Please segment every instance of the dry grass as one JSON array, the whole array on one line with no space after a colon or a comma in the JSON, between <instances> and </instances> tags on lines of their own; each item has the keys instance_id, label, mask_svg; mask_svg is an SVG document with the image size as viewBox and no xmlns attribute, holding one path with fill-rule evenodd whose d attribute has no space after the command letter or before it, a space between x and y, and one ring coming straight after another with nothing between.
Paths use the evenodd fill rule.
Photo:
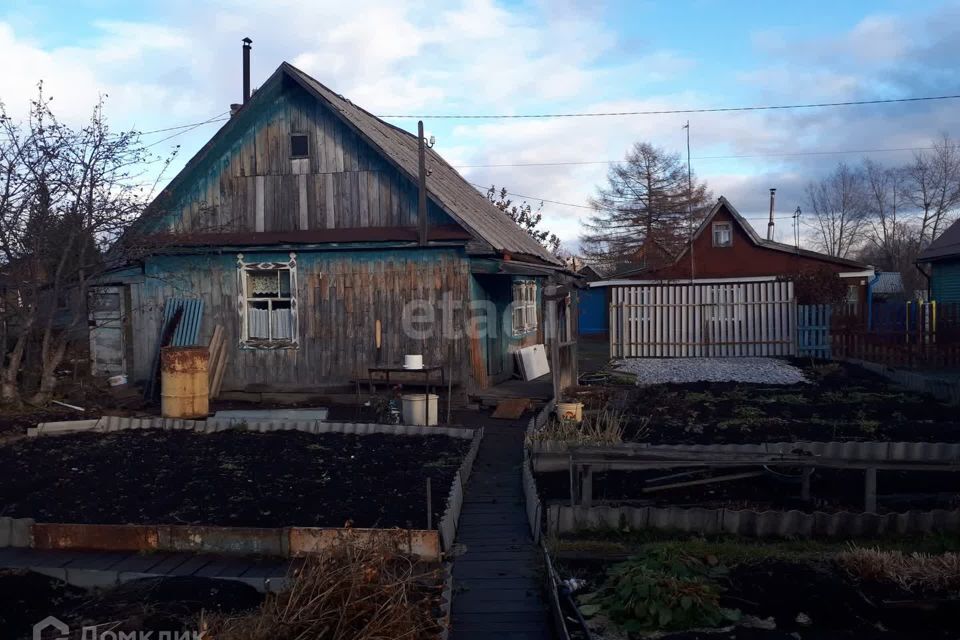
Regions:
<instances>
[{"instance_id":1,"label":"dry grass","mask_svg":"<svg viewBox=\"0 0 960 640\"><path fill-rule=\"evenodd\" d=\"M837 562L850 573L862 580L893 583L908 591L915 592L936 592L960 590L960 553L947 553L936 555L917 553L906 554L901 551L882 551L878 549L854 548L836 555Z\"/></svg>"},{"instance_id":2,"label":"dry grass","mask_svg":"<svg viewBox=\"0 0 960 640\"><path fill-rule=\"evenodd\" d=\"M427 569L414 558L399 553L385 545L344 543L319 555L307 558L294 574L289 591L268 596L259 610L236 616L204 616L200 623L206 640L374 640L435 638L442 629L437 621L442 585L440 570Z\"/></svg>"},{"instance_id":3,"label":"dry grass","mask_svg":"<svg viewBox=\"0 0 960 640\"><path fill-rule=\"evenodd\" d=\"M582 423L578 424L572 421L563 420L550 422L532 436L532 441L557 441L575 445L600 445L615 444L623 442L624 424L623 414L615 411L604 410L596 414L585 416Z\"/></svg>"}]
</instances>

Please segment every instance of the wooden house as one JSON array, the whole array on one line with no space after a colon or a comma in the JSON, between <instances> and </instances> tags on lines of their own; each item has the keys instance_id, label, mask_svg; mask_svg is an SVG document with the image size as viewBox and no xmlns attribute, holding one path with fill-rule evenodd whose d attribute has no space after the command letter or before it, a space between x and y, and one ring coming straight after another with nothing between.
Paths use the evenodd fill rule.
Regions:
<instances>
[{"instance_id":1,"label":"wooden house","mask_svg":"<svg viewBox=\"0 0 960 640\"><path fill-rule=\"evenodd\" d=\"M652 280L726 279L772 277L789 279L804 271L826 270L837 274L848 286L848 301L861 305L866 301L867 285L874 275L874 269L862 263L762 238L728 200L721 196L694 233L692 240L678 254L666 257L660 252L656 261L614 274L613 278Z\"/></svg>"},{"instance_id":2,"label":"wooden house","mask_svg":"<svg viewBox=\"0 0 960 640\"><path fill-rule=\"evenodd\" d=\"M923 274L928 275L929 289L928 295L929 299L942 303L960 303L960 221L956 221L949 227L925 249L920 254L917 259L918 265L924 265L927 270Z\"/></svg>"},{"instance_id":3,"label":"wooden house","mask_svg":"<svg viewBox=\"0 0 960 640\"><path fill-rule=\"evenodd\" d=\"M482 389L512 376L516 349L543 341L541 291L548 278L563 271L563 264L487 200L438 154L427 147L425 206L419 207L419 137L386 123L288 63L283 63L185 166L128 234L127 242L143 242L150 247L147 256L112 272L101 284L117 294L123 372L133 381L148 378L160 335L164 302L171 298L198 298L204 302L198 343L207 344L216 325L223 325L229 350L222 389L230 391L314 392L342 387L351 379L365 376L368 367L402 362L405 354L422 354L427 365L443 365L462 391Z\"/></svg>"}]
</instances>

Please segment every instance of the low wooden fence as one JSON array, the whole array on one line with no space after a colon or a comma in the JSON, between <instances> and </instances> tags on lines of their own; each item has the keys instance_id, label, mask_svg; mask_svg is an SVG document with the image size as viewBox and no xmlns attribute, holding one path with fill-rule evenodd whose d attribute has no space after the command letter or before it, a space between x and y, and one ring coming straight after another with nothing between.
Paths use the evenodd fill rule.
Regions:
<instances>
[{"instance_id":1,"label":"low wooden fence","mask_svg":"<svg viewBox=\"0 0 960 640\"><path fill-rule=\"evenodd\" d=\"M935 302L904 302L898 315L896 309L884 308L882 317L865 318L859 315L834 313L830 327L832 356L870 361L894 367L926 369L944 369L960 367L960 304L939 304Z\"/></svg>"},{"instance_id":2,"label":"low wooden fence","mask_svg":"<svg viewBox=\"0 0 960 640\"><path fill-rule=\"evenodd\" d=\"M779 356L794 355L796 347L796 307L792 282L770 279L719 280L714 282L683 283L638 281L637 285L616 285L611 288L610 321L611 356L621 358L644 357L706 357Z\"/></svg>"}]
</instances>

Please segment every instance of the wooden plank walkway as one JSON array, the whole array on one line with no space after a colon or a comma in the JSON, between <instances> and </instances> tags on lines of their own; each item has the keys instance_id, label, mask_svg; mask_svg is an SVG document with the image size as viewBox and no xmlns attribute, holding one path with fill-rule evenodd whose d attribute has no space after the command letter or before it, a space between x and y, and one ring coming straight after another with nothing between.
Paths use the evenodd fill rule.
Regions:
<instances>
[{"instance_id":1,"label":"wooden plank walkway","mask_svg":"<svg viewBox=\"0 0 960 640\"><path fill-rule=\"evenodd\" d=\"M538 553L531 537L525 513L521 483L522 452L525 421L490 420L484 423L485 433L467 488L456 541L465 548L465 552L454 560L454 590L451 636L453 640L545 640L553 637L546 606L542 594Z\"/></svg>"},{"instance_id":2,"label":"wooden plank walkway","mask_svg":"<svg viewBox=\"0 0 960 640\"><path fill-rule=\"evenodd\" d=\"M275 591L284 587L290 561L285 559L228 557L206 554L172 553L144 553L22 549L18 548L1 548L0 553L0 569L25 569L53 577L81 587L105 587L136 579L169 576L192 576L236 580L249 584L260 591Z\"/></svg>"}]
</instances>

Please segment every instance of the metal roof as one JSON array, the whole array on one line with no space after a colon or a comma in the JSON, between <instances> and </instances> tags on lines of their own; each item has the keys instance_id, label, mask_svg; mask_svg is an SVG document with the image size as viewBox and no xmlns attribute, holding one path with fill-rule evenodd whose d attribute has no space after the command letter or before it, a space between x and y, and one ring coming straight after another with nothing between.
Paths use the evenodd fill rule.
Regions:
<instances>
[{"instance_id":1,"label":"metal roof","mask_svg":"<svg viewBox=\"0 0 960 640\"><path fill-rule=\"evenodd\" d=\"M898 294L903 292L903 285L901 273L897 272L877 272L876 277L871 286L871 291L875 294Z\"/></svg>"},{"instance_id":2,"label":"metal roof","mask_svg":"<svg viewBox=\"0 0 960 640\"><path fill-rule=\"evenodd\" d=\"M928 262L953 257L960 257L960 219L949 227L918 256L917 262Z\"/></svg>"}]
</instances>

